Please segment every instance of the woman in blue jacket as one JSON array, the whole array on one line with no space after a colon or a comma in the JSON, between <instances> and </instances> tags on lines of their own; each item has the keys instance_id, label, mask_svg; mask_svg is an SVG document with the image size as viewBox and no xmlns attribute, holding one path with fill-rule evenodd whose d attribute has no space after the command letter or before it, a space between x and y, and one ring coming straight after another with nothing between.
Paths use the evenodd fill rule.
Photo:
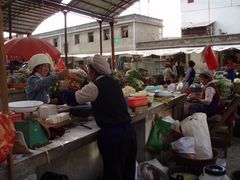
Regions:
<instances>
[{"instance_id":1,"label":"woman in blue jacket","mask_svg":"<svg viewBox=\"0 0 240 180\"><path fill-rule=\"evenodd\" d=\"M26 91L26 95L28 100L36 100L41 101L45 103L51 103L51 100L49 94L49 88L57 82L58 80L63 79L68 76L68 71L67 69L60 71L62 72L54 73L49 72L55 68L53 66L51 57L47 54L37 54L33 56L32 56L29 61L28 66L31 72L31 76L27 79Z\"/></svg>"}]
</instances>

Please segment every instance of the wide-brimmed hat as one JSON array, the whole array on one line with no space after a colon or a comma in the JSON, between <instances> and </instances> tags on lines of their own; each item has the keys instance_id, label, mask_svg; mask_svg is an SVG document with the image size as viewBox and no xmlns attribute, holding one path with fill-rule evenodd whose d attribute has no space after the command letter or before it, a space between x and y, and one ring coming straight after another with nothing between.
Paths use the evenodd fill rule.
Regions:
<instances>
[{"instance_id":1,"label":"wide-brimmed hat","mask_svg":"<svg viewBox=\"0 0 240 180\"><path fill-rule=\"evenodd\" d=\"M54 66L52 60L52 59L48 54L40 53L41 54L36 54L31 57L28 64L28 67L30 70L32 72L36 66L43 64L48 64L50 65L50 69L53 70L54 70Z\"/></svg>"},{"instance_id":2,"label":"wide-brimmed hat","mask_svg":"<svg viewBox=\"0 0 240 180\"><path fill-rule=\"evenodd\" d=\"M110 65L109 64L102 56L97 54L97 55L94 56L92 62L91 60L89 64L100 74L103 75L110 75L111 73Z\"/></svg>"}]
</instances>

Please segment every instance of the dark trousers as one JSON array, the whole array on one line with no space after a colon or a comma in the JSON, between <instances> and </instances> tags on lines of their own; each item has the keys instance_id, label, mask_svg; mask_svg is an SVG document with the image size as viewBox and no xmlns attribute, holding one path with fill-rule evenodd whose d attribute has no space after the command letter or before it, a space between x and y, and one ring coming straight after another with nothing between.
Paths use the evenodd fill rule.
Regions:
<instances>
[{"instance_id":1,"label":"dark trousers","mask_svg":"<svg viewBox=\"0 0 240 180\"><path fill-rule=\"evenodd\" d=\"M197 112L201 112L206 113L208 117L209 117L215 114L216 111L218 107L218 104L216 103L211 103L211 104L207 106L208 105L204 105L200 103L191 103L189 107L188 115L191 115Z\"/></svg>"},{"instance_id":2,"label":"dark trousers","mask_svg":"<svg viewBox=\"0 0 240 180\"><path fill-rule=\"evenodd\" d=\"M136 139L136 135L134 129L130 123L126 124L117 127L109 128L102 128L99 133L98 138L98 142L97 142L100 153L103 159L104 167L104 180L134 180L136 163L137 144Z\"/></svg>"}]
</instances>

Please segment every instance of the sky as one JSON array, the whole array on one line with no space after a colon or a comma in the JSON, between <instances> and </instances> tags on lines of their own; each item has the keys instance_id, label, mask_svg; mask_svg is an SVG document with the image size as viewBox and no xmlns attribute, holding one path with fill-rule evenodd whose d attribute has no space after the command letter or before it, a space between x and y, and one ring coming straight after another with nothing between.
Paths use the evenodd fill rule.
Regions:
<instances>
[{"instance_id":1,"label":"sky","mask_svg":"<svg viewBox=\"0 0 240 180\"><path fill-rule=\"evenodd\" d=\"M163 37L180 37L181 35L181 22L180 1L182 0L140 0L123 12L120 16L125 15L132 14L134 13L148 16L161 19L163 20ZM59 12L42 22L32 34L36 34L64 28L64 18L63 13ZM68 13L67 16L67 26L69 27L86 23L95 21L94 19L81 15L72 13Z\"/></svg>"}]
</instances>

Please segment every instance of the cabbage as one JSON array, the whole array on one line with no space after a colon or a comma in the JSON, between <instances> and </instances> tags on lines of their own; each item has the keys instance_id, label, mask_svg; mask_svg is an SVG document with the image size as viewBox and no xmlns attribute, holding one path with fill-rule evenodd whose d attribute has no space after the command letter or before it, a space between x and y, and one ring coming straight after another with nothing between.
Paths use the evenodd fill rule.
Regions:
<instances>
[{"instance_id":1,"label":"cabbage","mask_svg":"<svg viewBox=\"0 0 240 180\"><path fill-rule=\"evenodd\" d=\"M221 97L225 97L226 98L230 96L231 94L231 90L232 84L231 80L228 79L224 77L223 77L220 79L215 80L215 83L220 93Z\"/></svg>"}]
</instances>

